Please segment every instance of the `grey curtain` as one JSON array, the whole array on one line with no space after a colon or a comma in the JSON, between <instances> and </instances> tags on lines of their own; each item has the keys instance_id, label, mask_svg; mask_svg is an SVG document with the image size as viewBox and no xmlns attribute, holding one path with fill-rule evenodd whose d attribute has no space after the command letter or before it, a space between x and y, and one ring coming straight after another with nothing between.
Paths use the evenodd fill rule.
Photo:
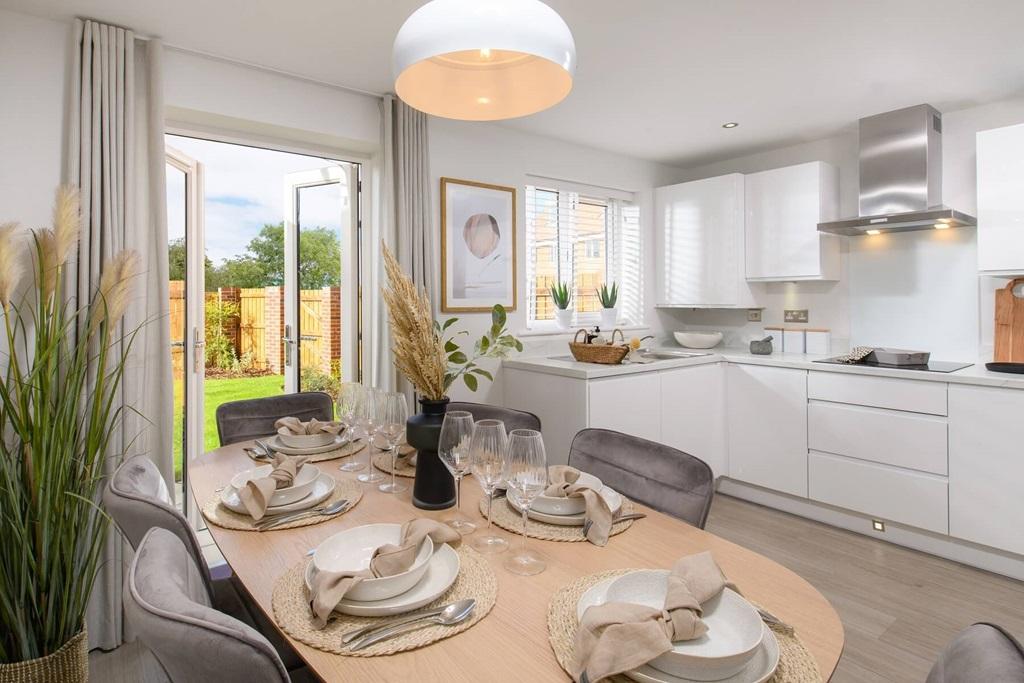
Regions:
<instances>
[{"instance_id":1,"label":"grey curtain","mask_svg":"<svg viewBox=\"0 0 1024 683\"><path fill-rule=\"evenodd\" d=\"M381 232L384 240L394 251L400 263L416 284L424 288L436 306L434 230L429 155L428 116L407 105L394 95L385 95L382 100L383 139L382 143L383 157L381 211ZM391 360L386 315L379 292L375 292L373 357L371 363L372 381L376 386L385 387L396 386L412 396L411 388L405 380L396 376ZM371 253L376 254L378 284L384 285L377 244Z\"/></svg>"},{"instance_id":2,"label":"grey curtain","mask_svg":"<svg viewBox=\"0 0 1024 683\"><path fill-rule=\"evenodd\" d=\"M80 301L86 301L99 282L104 262L123 248L134 249L141 255L142 273L137 279L122 327L126 335L137 329L122 384L123 419L108 462L108 474L116 467L122 457L144 453L156 463L173 492L173 467L171 447L172 407L169 320L163 105L159 41L139 41L130 30L87 20L76 20L70 86L65 181L81 188L82 233L78 253L69 260L67 290ZM109 649L121 644L124 635L121 596L125 547L118 534L111 532L89 609L88 624L90 647Z\"/></svg>"}]
</instances>

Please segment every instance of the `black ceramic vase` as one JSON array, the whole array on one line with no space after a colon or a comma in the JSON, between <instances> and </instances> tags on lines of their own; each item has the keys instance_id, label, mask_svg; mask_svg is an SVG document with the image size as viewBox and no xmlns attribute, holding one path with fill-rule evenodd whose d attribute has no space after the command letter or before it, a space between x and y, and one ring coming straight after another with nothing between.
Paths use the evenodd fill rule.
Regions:
<instances>
[{"instance_id":1,"label":"black ceramic vase","mask_svg":"<svg viewBox=\"0 0 1024 683\"><path fill-rule=\"evenodd\" d=\"M455 505L455 490L453 477L441 461L437 452L442 423L449 401L448 397L440 400L420 399L421 412L407 419L406 436L408 444L417 449L416 471L413 490L413 503L417 508L433 510L449 508Z\"/></svg>"}]
</instances>

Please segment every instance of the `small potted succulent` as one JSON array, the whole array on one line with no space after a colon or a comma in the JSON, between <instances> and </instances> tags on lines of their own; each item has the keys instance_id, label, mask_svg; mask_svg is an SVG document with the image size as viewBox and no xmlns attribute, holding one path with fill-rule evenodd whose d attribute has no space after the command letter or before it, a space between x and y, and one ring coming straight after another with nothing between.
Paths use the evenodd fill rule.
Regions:
<instances>
[{"instance_id":1,"label":"small potted succulent","mask_svg":"<svg viewBox=\"0 0 1024 683\"><path fill-rule=\"evenodd\" d=\"M617 324L618 312L617 304L618 296L618 288L617 283L613 282L610 289L606 283L596 290L602 309L600 315L600 325L602 329L610 332L614 330Z\"/></svg>"},{"instance_id":2,"label":"small potted succulent","mask_svg":"<svg viewBox=\"0 0 1024 683\"><path fill-rule=\"evenodd\" d=\"M567 330L571 328L572 324L573 311L570 307L572 295L567 283L563 282L558 282L550 287L550 291L553 302L556 308L555 313L556 320L560 328Z\"/></svg>"}]
</instances>

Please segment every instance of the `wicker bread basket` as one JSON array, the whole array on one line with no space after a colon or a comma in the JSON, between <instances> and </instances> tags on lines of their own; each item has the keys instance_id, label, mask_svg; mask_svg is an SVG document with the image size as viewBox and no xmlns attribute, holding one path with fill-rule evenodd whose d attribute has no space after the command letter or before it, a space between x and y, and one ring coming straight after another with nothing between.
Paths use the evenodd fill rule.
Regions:
<instances>
[{"instance_id":1,"label":"wicker bread basket","mask_svg":"<svg viewBox=\"0 0 1024 683\"><path fill-rule=\"evenodd\" d=\"M582 332L585 337L588 332L584 329L580 329L569 344L570 350L573 356L577 361L604 364L620 364L629 351L629 347L624 341L624 335L620 329L615 329L611 337L612 341L607 344L593 344L581 343L577 340ZM624 343L617 345L614 342L616 332Z\"/></svg>"}]
</instances>

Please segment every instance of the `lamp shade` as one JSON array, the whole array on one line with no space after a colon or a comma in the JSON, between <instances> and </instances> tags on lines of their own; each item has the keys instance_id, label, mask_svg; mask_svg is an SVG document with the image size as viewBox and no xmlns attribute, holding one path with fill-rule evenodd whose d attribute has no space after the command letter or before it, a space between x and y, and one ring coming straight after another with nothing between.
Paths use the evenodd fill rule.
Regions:
<instances>
[{"instance_id":1,"label":"lamp shade","mask_svg":"<svg viewBox=\"0 0 1024 683\"><path fill-rule=\"evenodd\" d=\"M505 119L528 115L548 108L564 99L571 90L576 63L575 44L569 27L553 9L538 0L432 0L412 14L401 27L395 39L392 62L396 93L407 104L429 114L446 118L481 121Z\"/></svg>"}]
</instances>

